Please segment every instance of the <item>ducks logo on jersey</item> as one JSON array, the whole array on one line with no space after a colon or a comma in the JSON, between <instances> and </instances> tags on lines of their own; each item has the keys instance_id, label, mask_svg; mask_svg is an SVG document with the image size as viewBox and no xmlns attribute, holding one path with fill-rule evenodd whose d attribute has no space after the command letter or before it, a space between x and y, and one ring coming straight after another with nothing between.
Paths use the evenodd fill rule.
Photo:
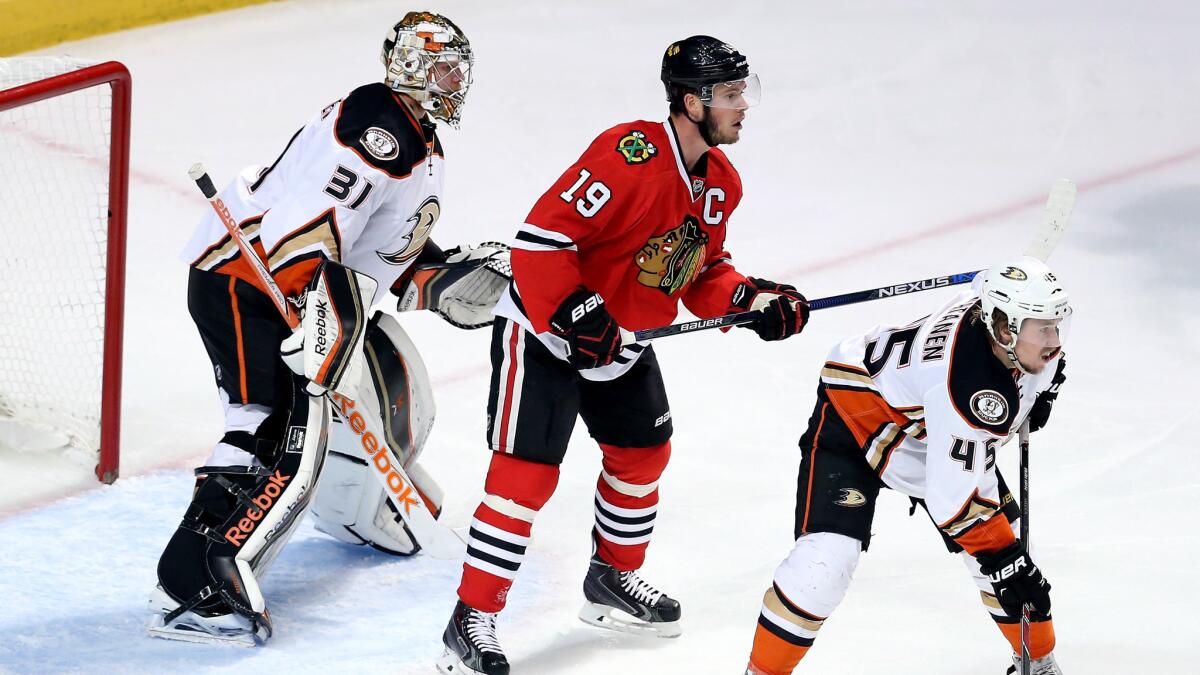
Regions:
<instances>
[{"instance_id":1,"label":"ducks logo on jersey","mask_svg":"<svg viewBox=\"0 0 1200 675\"><path fill-rule=\"evenodd\" d=\"M440 215L440 204L436 196L430 196L421 204L413 215L406 221L412 225L412 230L402 238L407 242L404 247L396 251L389 253L377 251L377 255L385 262L391 265L404 265L419 255Z\"/></svg>"},{"instance_id":2,"label":"ducks logo on jersey","mask_svg":"<svg viewBox=\"0 0 1200 675\"><path fill-rule=\"evenodd\" d=\"M1008 415L1007 403L1001 394L992 390L983 390L976 393L970 400L971 409L981 420L989 424L1001 424L1007 419Z\"/></svg>"},{"instance_id":3,"label":"ducks logo on jersey","mask_svg":"<svg viewBox=\"0 0 1200 675\"><path fill-rule=\"evenodd\" d=\"M373 156L382 161L394 160L399 154L399 143L392 134L378 127L370 127L363 134L360 140L364 148Z\"/></svg>"}]
</instances>

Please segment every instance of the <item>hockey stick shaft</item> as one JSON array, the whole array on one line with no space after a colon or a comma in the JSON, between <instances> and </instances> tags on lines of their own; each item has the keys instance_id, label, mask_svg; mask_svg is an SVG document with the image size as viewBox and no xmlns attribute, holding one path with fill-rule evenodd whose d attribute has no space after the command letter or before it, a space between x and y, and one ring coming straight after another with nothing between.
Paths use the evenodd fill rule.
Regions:
<instances>
[{"instance_id":1,"label":"hockey stick shaft","mask_svg":"<svg viewBox=\"0 0 1200 675\"><path fill-rule=\"evenodd\" d=\"M826 309L951 286L970 283L979 272L972 271L946 276L941 276L810 300L809 304L810 310ZM654 328L635 331L632 336L638 341L654 339L715 328L739 325L755 321L761 314L757 311L748 311Z\"/></svg>"},{"instance_id":2,"label":"hockey stick shaft","mask_svg":"<svg viewBox=\"0 0 1200 675\"><path fill-rule=\"evenodd\" d=\"M272 276L266 264L252 247L217 192L202 163L196 163L189 169L188 173L218 216L231 238L237 245L243 257L254 271L257 279L259 289L269 296L291 329L299 325L298 317Z\"/></svg>"},{"instance_id":3,"label":"hockey stick shaft","mask_svg":"<svg viewBox=\"0 0 1200 675\"><path fill-rule=\"evenodd\" d=\"M1029 445L1030 425L1028 417L1019 428L1020 478L1020 538L1028 555L1030 542L1029 535L1029 514L1030 510L1029 499L1030 490L1029 479ZM1021 675L1030 675L1031 657L1029 649L1030 637L1030 608L1029 604L1023 604L1020 626L1021 652Z\"/></svg>"},{"instance_id":4,"label":"hockey stick shaft","mask_svg":"<svg viewBox=\"0 0 1200 675\"><path fill-rule=\"evenodd\" d=\"M1058 179L1052 186L1044 209L1043 218L1024 254L1045 261L1053 251L1064 232L1073 209L1077 193L1076 185L1068 179ZM945 276L937 277L817 299L809 301L810 311L847 305L971 282L979 271L974 271ZM637 340L649 340L702 330L732 326L754 322L759 316L759 312L741 312L633 332L632 337Z\"/></svg>"},{"instance_id":5,"label":"hockey stick shaft","mask_svg":"<svg viewBox=\"0 0 1200 675\"><path fill-rule=\"evenodd\" d=\"M352 422L346 411L354 407L354 402L326 391L324 395L334 407L347 416L346 422L360 438L365 452L371 457L372 475L376 477L388 498L419 545L431 555L438 558L455 559L462 555L462 542L453 531L436 521L428 506L419 492L399 461L392 461L392 453L385 448L387 435L383 433L378 420L368 414L351 413L355 418ZM218 196L214 184L201 163L196 163L189 169L189 174L219 217L254 272L257 282L255 286L272 298L277 309L290 328L295 329L299 324L299 318L274 280L266 264L251 246L223 202Z\"/></svg>"}]
</instances>

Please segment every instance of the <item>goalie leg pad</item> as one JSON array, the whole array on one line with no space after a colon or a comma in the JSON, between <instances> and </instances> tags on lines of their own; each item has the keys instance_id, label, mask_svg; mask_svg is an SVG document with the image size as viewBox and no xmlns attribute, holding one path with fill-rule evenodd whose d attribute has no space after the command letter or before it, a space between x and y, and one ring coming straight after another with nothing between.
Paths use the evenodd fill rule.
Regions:
<instances>
[{"instance_id":1,"label":"goalie leg pad","mask_svg":"<svg viewBox=\"0 0 1200 675\"><path fill-rule=\"evenodd\" d=\"M429 474L416 463L434 421L435 407L425 366L416 348L395 319L387 314L377 313L369 324L364 348L365 364L353 410L379 419L386 436L385 450L393 462L404 467L417 490L435 516L441 511L442 491ZM336 409L330 435L330 453L327 468L311 512L317 529L345 543L371 546L389 554L406 556L417 552L419 548L376 478L358 436L348 427L350 410Z\"/></svg>"},{"instance_id":2,"label":"goalie leg pad","mask_svg":"<svg viewBox=\"0 0 1200 675\"><path fill-rule=\"evenodd\" d=\"M195 636L197 627L232 613L244 618L249 631L261 642L271 636L271 621L257 581L267 570L305 514L325 459L325 440L329 417L329 404L323 396L311 397L304 393L305 381L295 378L295 401L274 444L275 452L263 466L220 467L199 467L197 490L181 524L164 551L158 566L161 605L176 603L175 608L158 607L164 613L152 619L151 634L188 640L171 632Z\"/></svg>"}]
</instances>

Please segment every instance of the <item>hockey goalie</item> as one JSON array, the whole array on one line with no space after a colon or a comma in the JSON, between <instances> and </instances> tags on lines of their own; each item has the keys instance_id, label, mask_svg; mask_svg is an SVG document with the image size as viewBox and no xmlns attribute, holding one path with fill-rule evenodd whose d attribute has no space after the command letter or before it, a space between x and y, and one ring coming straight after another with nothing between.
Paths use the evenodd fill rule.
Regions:
<instances>
[{"instance_id":1,"label":"hockey goalie","mask_svg":"<svg viewBox=\"0 0 1200 675\"><path fill-rule=\"evenodd\" d=\"M259 582L306 513L312 512L317 528L339 540L408 556L420 550L420 541L405 527L374 465L402 466L431 514L440 511L441 490L417 462L435 415L425 364L395 318L375 309L394 292L398 311L430 309L460 328L490 325L492 307L507 282L507 247L489 244L443 251L429 239L440 215L444 161L437 122L457 126L471 79L472 51L464 34L449 18L426 12L410 12L389 31L383 46L384 80L357 88L317 114L295 134L271 166L247 168L217 196L207 176L199 184L217 208L200 222L182 257L189 263L188 307L210 359L225 414L224 432L197 473L191 502L158 562L158 583L151 596L150 635L169 639L251 645L266 641L274 629ZM266 273L302 317L293 330L270 294ZM362 433L368 423L377 434Z\"/></svg>"}]
</instances>

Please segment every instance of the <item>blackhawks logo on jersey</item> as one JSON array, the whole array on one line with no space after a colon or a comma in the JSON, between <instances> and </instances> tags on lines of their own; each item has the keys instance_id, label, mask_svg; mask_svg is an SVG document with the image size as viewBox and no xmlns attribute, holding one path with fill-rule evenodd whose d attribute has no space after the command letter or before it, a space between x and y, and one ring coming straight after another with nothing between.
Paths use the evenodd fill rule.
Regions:
<instances>
[{"instance_id":1,"label":"blackhawks logo on jersey","mask_svg":"<svg viewBox=\"0 0 1200 675\"><path fill-rule=\"evenodd\" d=\"M663 234L650 237L635 256L635 261L640 271L637 276L638 282L646 286L658 289L669 295L674 293L693 281L698 276L706 257L708 235L702 231L696 218L690 215L680 225Z\"/></svg>"},{"instance_id":2,"label":"blackhawks logo on jersey","mask_svg":"<svg viewBox=\"0 0 1200 675\"><path fill-rule=\"evenodd\" d=\"M647 141L644 132L633 130L619 140L616 150L622 155L627 164L640 164L647 161L657 154L657 149L655 145Z\"/></svg>"}]
</instances>

